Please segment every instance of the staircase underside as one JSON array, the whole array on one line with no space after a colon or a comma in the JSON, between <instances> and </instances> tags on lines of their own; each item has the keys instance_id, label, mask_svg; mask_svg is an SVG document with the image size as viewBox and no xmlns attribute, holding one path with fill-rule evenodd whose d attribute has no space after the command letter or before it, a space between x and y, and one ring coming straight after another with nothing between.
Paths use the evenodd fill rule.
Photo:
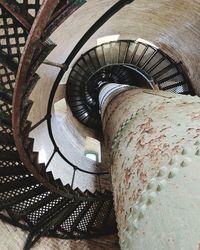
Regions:
<instances>
[{"instance_id":1,"label":"staircase underside","mask_svg":"<svg viewBox=\"0 0 200 250\"><path fill-rule=\"evenodd\" d=\"M85 1L64 1L46 0L42 1L0 0L0 94L0 217L3 221L14 225L30 232L24 249L29 249L43 236L54 237L64 239L85 239L117 232L112 194L111 190L101 190L101 183L110 175L105 169L97 166L94 172L86 171L83 166L78 166L63 155L55 141L52 130L52 108L54 96L60 80L74 57L79 50L90 37L104 22L125 5L133 1L120 0L102 17L98 20L82 38L64 63L49 96L49 103L46 115L39 123L33 125L28 119L33 103L30 96L40 77L36 72L39 67L56 46L49 38L53 31L65 20L83 5ZM101 128L98 101L99 82L103 81L120 83L142 87L153 88L157 85L160 89L185 94L192 93L187 76L184 72L181 63L177 63L161 51L147 44L135 41L125 40L100 45L85 53L74 65L67 83L67 100L75 117L86 126L100 130ZM46 122L49 138L54 146L47 163L39 163L39 152L33 150L35 141L30 135L32 131ZM64 184L59 177L55 178L52 172L47 170L55 155L66 162L72 173L72 177L68 184ZM78 172L94 176L100 185L93 193L89 189L82 190L78 187L74 188L74 179ZM133 82L136 77L140 84Z\"/></svg>"},{"instance_id":2,"label":"staircase underside","mask_svg":"<svg viewBox=\"0 0 200 250\"><path fill-rule=\"evenodd\" d=\"M0 17L2 21L0 29L1 42L0 51L0 163L0 197L1 209L0 218L4 221L12 224L30 232L24 249L29 249L40 237L44 236L55 237L65 239L83 239L112 233L116 231L116 226L111 191L106 191L102 192L98 191L92 193L86 189L83 193L79 188L73 189L71 183L64 186L59 179L55 180L51 172L46 172L46 168L45 164L38 163L38 152L33 152L34 140L28 136L32 128L31 122L27 120L28 115L31 110L32 102L29 97L36 84L39 77L35 72L39 66L56 45L48 38L58 25L82 5L84 1L60 1L57 6L57 1L46 1L40 6L38 1L33 4L27 4L16 1L0 1ZM21 136L17 139L17 147L16 142L17 127ZM15 115L18 111L17 104L20 108L20 115ZM19 120L19 124L13 129L13 124L15 125ZM40 13L36 15L39 9Z\"/></svg>"}]
</instances>

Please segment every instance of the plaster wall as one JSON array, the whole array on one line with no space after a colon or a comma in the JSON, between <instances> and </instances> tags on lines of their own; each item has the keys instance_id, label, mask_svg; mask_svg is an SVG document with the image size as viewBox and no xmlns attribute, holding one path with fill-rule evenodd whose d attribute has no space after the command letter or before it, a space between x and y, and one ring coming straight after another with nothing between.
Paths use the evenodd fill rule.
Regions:
<instances>
[{"instance_id":1,"label":"plaster wall","mask_svg":"<svg viewBox=\"0 0 200 250\"><path fill-rule=\"evenodd\" d=\"M81 54L85 52L92 47L97 45L97 39L101 37L118 34L120 39L136 39L141 38L151 42L169 55L177 62L181 62L189 76L192 85L195 90L196 94L200 94L199 80L200 76L198 68L200 61L199 55L200 51L199 43L200 35L199 27L200 23L199 8L200 10L200 0L195 0L191 1L185 0L164 0L156 1L140 0L136 0L124 8L114 16L95 33L83 47L74 60L71 66L79 58ZM50 38L57 46L48 57L48 60L60 63L63 63L77 42L93 23L109 8L118 1L112 0L89 0L71 16L52 34ZM31 96L34 102L29 119L35 123L45 116L47 106L47 98L50 92L50 88L54 82L60 69L46 65L41 65L37 72L41 78L35 88ZM73 124L75 133L78 140L83 140L87 136L97 138L95 132L87 128L76 120L73 116L67 104L64 108L65 110L66 120L69 124L68 128ZM56 102L65 96L64 86L60 85L55 98ZM62 83L66 83L70 68L63 77ZM102 159L107 159L104 152Z\"/></svg>"},{"instance_id":2,"label":"plaster wall","mask_svg":"<svg viewBox=\"0 0 200 250\"><path fill-rule=\"evenodd\" d=\"M103 119L104 131L110 155L111 173L115 207L118 226L121 249L132 249L139 250L143 249L156 250L174 250L181 249L185 250L198 249L200 240L200 233L199 228L200 222L199 209L200 203L199 194L200 184L199 180L200 172L199 164L200 146L200 132L199 127L200 115L199 108L200 98L173 94L160 91L156 91L137 89L134 89L125 91L112 99L105 111L105 115Z\"/></svg>"},{"instance_id":3,"label":"plaster wall","mask_svg":"<svg viewBox=\"0 0 200 250\"><path fill-rule=\"evenodd\" d=\"M199 45L200 33L199 29L200 21L199 8L200 10L200 0L195 0L191 1L185 0L155 0L151 1L145 0L136 0L118 13L113 17L93 35L89 41L85 45L77 56L74 61L83 53L97 44L97 38L109 35L119 34L121 39L133 39L142 38L152 42L178 62L180 61L184 64L196 93L200 94L199 80L200 76L198 68L200 61L200 49ZM51 39L58 45L47 58L50 60L62 64L76 43L92 24L111 6L118 1L110 0L88 0L87 3L78 10L68 19L52 34ZM41 78L38 83L31 96L35 103L34 104L29 118L35 123L44 117L47 107L47 98L51 87L58 73L59 69L45 65L41 65L38 71ZM72 123L77 131L76 136L80 137L80 140L86 136L96 136L94 132L86 128L76 121L70 111L67 112L69 127ZM68 249L79 249L71 246L66 241L50 240L49 244L45 245L45 249L58 249L57 246L64 246ZM80 244L80 248L87 249L116 249L112 243L109 245L108 241L102 240L100 248L95 244L92 246L97 248L89 248L86 243L85 247ZM26 235L17 229L11 228L13 236L15 230L17 230L16 239L20 234L20 243L15 245L15 249L21 249ZM3 249L14 249L13 243L9 243L5 240L8 233L1 230L1 239L4 239ZM64 88L60 86L55 100L59 100L64 97ZM40 249L44 248L44 245L40 245ZM68 71L65 76L67 80Z\"/></svg>"}]
</instances>

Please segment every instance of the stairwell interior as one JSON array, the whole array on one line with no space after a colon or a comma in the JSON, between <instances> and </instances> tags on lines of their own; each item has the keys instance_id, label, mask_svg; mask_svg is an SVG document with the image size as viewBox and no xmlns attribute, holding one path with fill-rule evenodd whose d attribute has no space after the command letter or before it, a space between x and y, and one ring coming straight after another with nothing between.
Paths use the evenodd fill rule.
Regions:
<instances>
[{"instance_id":1,"label":"stairwell interior","mask_svg":"<svg viewBox=\"0 0 200 250\"><path fill-rule=\"evenodd\" d=\"M119 249L109 169L109 155L104 144L99 111L98 94L102 81L147 88L154 88L181 94L199 95L199 83L200 75L198 67L200 50L199 45L200 34L199 27L200 18L198 12L200 5L199 1L163 1L124 1L104 0L72 1L24 0L8 1L0 0L0 163L1 249L44 249L82 249ZM98 140L101 145L101 164L85 157L85 144L88 137ZM101 37L101 45L97 42ZM50 66L47 62L54 62Z\"/></svg>"}]
</instances>

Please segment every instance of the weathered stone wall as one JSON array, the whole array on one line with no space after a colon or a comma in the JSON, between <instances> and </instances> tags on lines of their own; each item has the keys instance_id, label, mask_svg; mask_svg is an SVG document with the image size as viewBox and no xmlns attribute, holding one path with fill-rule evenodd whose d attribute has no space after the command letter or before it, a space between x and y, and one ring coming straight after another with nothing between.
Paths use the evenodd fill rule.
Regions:
<instances>
[{"instance_id":1,"label":"weathered stone wall","mask_svg":"<svg viewBox=\"0 0 200 250\"><path fill-rule=\"evenodd\" d=\"M199 43L200 35L199 27L200 23L199 8L200 10L200 0L195 0L191 1L185 0L161 0L159 1L137 0L128 5L113 17L96 32L85 45L77 56L74 61L79 58L81 54L88 50L92 47L97 45L97 39L104 36L120 34L119 39L135 39L142 38L153 43L170 56L177 62L181 61L185 67L191 80L193 87L198 95L200 92L199 82L200 74L198 68L200 61L199 55L200 51ZM86 4L79 9L62 24L51 36L51 40L57 44L55 48L48 57L49 60L60 63L63 63L77 42L88 29L107 9L117 2L116 0L88 0ZM31 119L35 121L41 119L46 111L46 99L41 97L41 93L48 95L48 90L52 85L59 71L52 66L42 65L38 70L41 79L32 95L32 99L36 100ZM78 130L84 135L91 135L91 131L88 131L86 127L82 126L73 119L72 115L69 111L69 121L73 123ZM64 94L59 93L57 99L61 98ZM67 79L68 72L64 78Z\"/></svg>"},{"instance_id":2,"label":"weathered stone wall","mask_svg":"<svg viewBox=\"0 0 200 250\"><path fill-rule=\"evenodd\" d=\"M116 214L122 249L134 249L136 250L147 249L157 250L198 249L200 238L200 232L199 228L200 222L200 198L199 194L200 186L200 169L199 165L200 155L200 131L199 127L200 117L199 107L200 103L200 98L188 96L171 94L165 92L136 89L132 89L124 92L115 97L107 107L103 118L104 132L110 154L111 172Z\"/></svg>"},{"instance_id":3,"label":"weathered stone wall","mask_svg":"<svg viewBox=\"0 0 200 250\"><path fill-rule=\"evenodd\" d=\"M200 19L199 11L200 7L200 0L195 0L191 1L185 0L161 0L157 1L141 0L137 0L125 8L103 26L90 40L83 48L77 56L77 58L84 52L97 44L97 38L104 36L119 34L121 39L136 39L140 37L154 43L155 44L177 61L181 60L186 67L193 85L197 93L200 93L199 81L200 73L198 66L200 62L199 56L200 52L199 41L200 35L199 31ZM58 45L49 56L48 59L57 62L62 63L80 38L94 22L99 17L113 4L118 1L114 0L89 0L86 4L77 11L53 34L51 39ZM43 97L43 93L47 96L59 70L49 66L43 65L37 71L42 78L32 94L32 98L35 102L30 119L36 122L42 118L46 111L47 99ZM20 236L19 230L12 229L12 235L7 228L2 226L1 235L1 249L21 249L25 239L25 235ZM78 132L80 131L79 136L92 135L93 133L75 121L70 111L68 114L69 122L74 124ZM66 241L54 240L50 239L47 247L40 244L40 249L55 249L55 244L57 250L59 243L67 249L71 249ZM96 247L92 249L113 249L104 239L101 244L105 241L105 247L99 248ZM7 235L15 240L8 244ZM64 96L63 91L60 91L57 100ZM159 207L152 210L154 214ZM139 239L144 240L144 235ZM16 244L18 237L20 242ZM80 247L84 249L90 249L86 247Z\"/></svg>"}]
</instances>

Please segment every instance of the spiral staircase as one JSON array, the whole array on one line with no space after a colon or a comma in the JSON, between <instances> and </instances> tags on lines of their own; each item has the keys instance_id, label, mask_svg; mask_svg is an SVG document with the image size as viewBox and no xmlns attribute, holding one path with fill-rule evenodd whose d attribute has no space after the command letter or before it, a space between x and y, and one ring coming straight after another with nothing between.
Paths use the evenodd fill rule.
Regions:
<instances>
[{"instance_id":1,"label":"spiral staircase","mask_svg":"<svg viewBox=\"0 0 200 250\"><path fill-rule=\"evenodd\" d=\"M82 55L72 68L67 84L67 100L75 117L83 124L94 129L101 129L101 118L99 113L98 94L101 87L101 83L115 83L146 88L156 88L164 91L168 91L181 94L192 94L192 90L188 83L189 82L182 67L181 62L177 63L171 58L159 49L147 42L126 40L121 40L102 44L91 49Z\"/></svg>"},{"instance_id":2,"label":"spiral staircase","mask_svg":"<svg viewBox=\"0 0 200 250\"><path fill-rule=\"evenodd\" d=\"M65 157L56 142L52 130L52 108L54 95L61 79L75 56L84 44L98 28L125 5L133 1L119 1L100 18L86 33L77 44L62 66L59 74L52 88L45 117L34 126L28 119L33 103L29 98L40 76L35 72L56 45L49 38L50 34L67 18L82 5L85 1L58 1L50 0L42 1L36 0L31 2L24 0L0 0L0 37L1 41L0 50L0 194L1 208L0 219L30 232L24 249L29 249L43 236L56 237L64 239L81 239L110 234L117 231L114 212L112 194L111 190L97 190L93 193L88 189L73 188L73 183L77 171L90 175L94 175L101 183L101 179L110 174L101 167L93 172L84 169L84 166L78 166ZM137 83L137 87L155 88L184 94L193 93L187 77L182 67L181 63L177 63L159 49L147 43L137 41L123 40L103 44L92 49L83 54L74 65L67 81L66 100L76 118L89 128L101 130L101 125L98 100L98 93L102 83L112 82L133 85ZM31 132L42 124L46 123L48 134L53 146L49 159L45 164L38 161L39 152L34 150L34 139L29 136ZM56 154L73 170L70 183L66 184L59 178L55 178L51 171L46 170Z\"/></svg>"}]
</instances>

